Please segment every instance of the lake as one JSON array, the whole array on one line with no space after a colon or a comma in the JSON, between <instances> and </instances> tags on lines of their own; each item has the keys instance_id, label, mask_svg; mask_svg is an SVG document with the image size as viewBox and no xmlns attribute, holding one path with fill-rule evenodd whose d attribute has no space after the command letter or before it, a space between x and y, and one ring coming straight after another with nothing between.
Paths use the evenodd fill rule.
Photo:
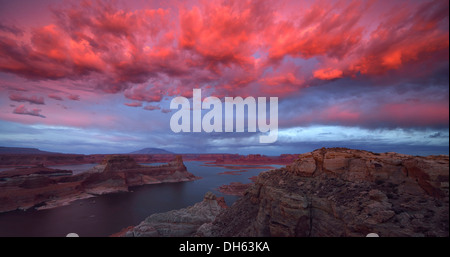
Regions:
<instances>
[{"instance_id":1,"label":"lake","mask_svg":"<svg viewBox=\"0 0 450 257\"><path fill-rule=\"evenodd\" d=\"M257 165L227 165L234 169L212 166L204 166L204 162L194 161L189 161L185 163L188 171L203 179L190 182L168 183L142 186L131 188L132 192L126 193L117 193L76 201L69 205L51 209L38 211L33 209L25 211L14 211L0 214L0 237L7 237L38 237L42 236L49 237L63 237L70 233L76 233L82 237L108 236L126 227L136 225L152 214L186 207L201 201L206 192L210 191L219 196L224 196L226 202L229 206L236 201L239 197L224 195L216 190L219 186L233 182L250 183L249 178L268 169ZM92 167L91 164L55 166L61 169L71 169L76 174ZM246 170L238 175L228 174L219 175L219 173L236 170L237 167ZM275 168L284 167L281 165L269 165Z\"/></svg>"}]
</instances>

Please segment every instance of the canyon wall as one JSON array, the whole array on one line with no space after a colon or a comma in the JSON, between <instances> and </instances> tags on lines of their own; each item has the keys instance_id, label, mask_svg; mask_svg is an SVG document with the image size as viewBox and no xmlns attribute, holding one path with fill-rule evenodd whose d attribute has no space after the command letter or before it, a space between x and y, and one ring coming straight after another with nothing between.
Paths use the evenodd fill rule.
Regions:
<instances>
[{"instance_id":1,"label":"canyon wall","mask_svg":"<svg viewBox=\"0 0 450 257\"><path fill-rule=\"evenodd\" d=\"M435 156L421 157L390 153L378 154L364 151L341 148L323 149L300 155L294 162L284 168L261 173L254 182L230 208L218 209L206 219L198 219L202 214L196 211L179 210L151 216L137 227L128 231L128 236L165 236L254 237L268 236L279 237L363 237L370 233L376 233L382 237L416 236L449 237L449 156ZM185 227L179 225L185 220L189 224ZM205 201L194 206L204 206ZM190 221L195 221L193 226ZM232 186L244 186L238 184Z\"/></svg>"},{"instance_id":2,"label":"canyon wall","mask_svg":"<svg viewBox=\"0 0 450 257\"><path fill-rule=\"evenodd\" d=\"M85 164L90 163L100 163L111 155L105 155L101 154L91 155L61 154L0 154L0 167L32 166L44 164L45 166L58 165ZM200 161L209 162L213 164L256 164L260 165L265 164L279 164L283 165L291 163L295 160L298 155L292 154L286 154L278 156L250 155L226 154L181 154L184 161ZM118 154L117 156L131 156L137 163L151 163L168 162L180 155L174 154L134 154L130 155L126 154Z\"/></svg>"},{"instance_id":3,"label":"canyon wall","mask_svg":"<svg viewBox=\"0 0 450 257\"><path fill-rule=\"evenodd\" d=\"M143 166L138 164L131 156L120 156L109 156L99 165L86 172L75 175L71 175L71 171L67 171L47 168L41 165L29 168L20 168L8 171L0 172L0 212L4 212L19 209L27 209L32 207L45 208L49 208L67 204L75 200L92 197L96 195L118 192L127 192L130 187L150 184L189 181L197 179L194 175L188 172L182 160L182 156L177 156L171 161L164 165L156 166Z\"/></svg>"},{"instance_id":4,"label":"canyon wall","mask_svg":"<svg viewBox=\"0 0 450 257\"><path fill-rule=\"evenodd\" d=\"M364 236L370 233L376 233L381 236L449 236L449 156L417 157L393 153L375 154L370 152L340 148L331 149L321 149L302 155L293 163L284 168L260 174L255 183L235 204L220 214L210 226L210 230L205 235L211 236Z\"/></svg>"}]
</instances>

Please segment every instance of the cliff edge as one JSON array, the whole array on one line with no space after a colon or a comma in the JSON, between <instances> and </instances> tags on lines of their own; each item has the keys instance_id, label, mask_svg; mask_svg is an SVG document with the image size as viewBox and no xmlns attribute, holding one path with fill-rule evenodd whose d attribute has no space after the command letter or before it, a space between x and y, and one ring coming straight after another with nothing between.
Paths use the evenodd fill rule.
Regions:
<instances>
[{"instance_id":1,"label":"cliff edge","mask_svg":"<svg viewBox=\"0 0 450 257\"><path fill-rule=\"evenodd\" d=\"M103 160L102 164L96 166L88 171L73 176L71 171L67 171L47 168L42 165L30 168L21 168L0 173L0 213L20 209L27 209L33 207L40 209L51 208L63 205L66 205L75 200L93 197L97 195L124 191L128 192L130 187L151 184L174 182L191 181L199 179L185 169L186 168L180 155L173 160L164 165L156 166L145 166L137 164L134 159L128 156L108 156Z\"/></svg>"},{"instance_id":2,"label":"cliff edge","mask_svg":"<svg viewBox=\"0 0 450 257\"><path fill-rule=\"evenodd\" d=\"M376 233L382 237L397 236L449 236L449 156L439 156L420 157L391 153L378 154L365 151L337 148L323 149L300 155L295 162L285 168L262 173L258 177L255 184L246 191L245 195L229 208L220 213L204 235L213 236L310 236L314 237L325 236L365 236L369 233Z\"/></svg>"}]
</instances>

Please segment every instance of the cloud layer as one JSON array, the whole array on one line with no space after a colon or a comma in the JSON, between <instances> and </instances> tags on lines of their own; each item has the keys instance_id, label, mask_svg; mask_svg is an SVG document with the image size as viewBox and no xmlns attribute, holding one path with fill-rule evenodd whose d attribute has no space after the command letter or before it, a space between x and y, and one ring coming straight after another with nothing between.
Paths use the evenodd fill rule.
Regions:
<instances>
[{"instance_id":1,"label":"cloud layer","mask_svg":"<svg viewBox=\"0 0 450 257\"><path fill-rule=\"evenodd\" d=\"M399 2L393 1L247 1L235 0L146 2L138 1L119 2L85 1L54 3L39 23L31 17L16 24L12 22L15 14L1 11L0 30L0 91L4 92L0 103L9 113L1 114L0 119L24 123L36 122L36 117L48 125L86 126L102 115L103 126L109 129L121 127L121 120L129 119L131 126L138 127L143 113L153 119L170 116L167 102L174 96L192 97L192 88L202 88L203 96L278 96L280 100L280 128L321 125L368 128L440 129L449 127L449 90L448 86L449 32L449 1L436 0ZM160 122L159 129L166 130L168 125ZM19 107L9 107L12 102L22 103Z\"/></svg>"},{"instance_id":2,"label":"cloud layer","mask_svg":"<svg viewBox=\"0 0 450 257\"><path fill-rule=\"evenodd\" d=\"M29 110L23 105L19 105L21 106L16 107L13 112L14 114L25 115L35 116L38 117L44 118L46 117L40 114L41 110L41 109L36 108Z\"/></svg>"}]
</instances>

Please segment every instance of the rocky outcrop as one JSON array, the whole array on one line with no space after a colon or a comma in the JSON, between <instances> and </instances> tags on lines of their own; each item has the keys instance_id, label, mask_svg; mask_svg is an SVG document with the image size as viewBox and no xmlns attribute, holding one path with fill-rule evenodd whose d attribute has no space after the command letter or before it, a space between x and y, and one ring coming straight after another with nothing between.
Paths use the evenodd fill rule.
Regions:
<instances>
[{"instance_id":1,"label":"rocky outcrop","mask_svg":"<svg viewBox=\"0 0 450 257\"><path fill-rule=\"evenodd\" d=\"M35 175L43 175L52 177L72 175L72 171L67 170L55 169L48 168L41 164L40 164L33 167L25 168L18 168L1 172L0 173L0 180L3 179L7 180L5 179L16 177L25 176L34 174Z\"/></svg>"},{"instance_id":2,"label":"rocky outcrop","mask_svg":"<svg viewBox=\"0 0 450 257\"><path fill-rule=\"evenodd\" d=\"M392 153L376 154L371 152L338 148L320 149L310 153L300 155L296 161L285 168L261 173L253 186L232 206L218 215L214 222L208 226L202 235L217 236L365 236L369 233L376 233L382 237L397 236L449 236L449 156L440 156L418 157Z\"/></svg>"},{"instance_id":3,"label":"rocky outcrop","mask_svg":"<svg viewBox=\"0 0 450 257\"><path fill-rule=\"evenodd\" d=\"M26 209L34 206L41 209L65 205L75 200L92 197L98 195L115 192L128 191L130 187L151 184L173 182L191 181L197 179L194 175L188 172L180 156L177 157L166 165L156 166L143 166L136 163L134 159L128 156L108 156L101 164L84 173L73 175L71 171L66 171L46 168L41 165L36 167L30 168L17 169L0 173L0 212L9 211L19 209Z\"/></svg>"},{"instance_id":4,"label":"rocky outcrop","mask_svg":"<svg viewBox=\"0 0 450 257\"><path fill-rule=\"evenodd\" d=\"M243 196L246 191L252 184L253 183L249 183L245 184L240 182L232 182L228 185L224 185L220 186L217 190L222 193L227 195L242 196Z\"/></svg>"},{"instance_id":5,"label":"rocky outcrop","mask_svg":"<svg viewBox=\"0 0 450 257\"><path fill-rule=\"evenodd\" d=\"M58 183L61 178L72 175L71 171L47 168L42 165L38 165L30 168L22 168L6 171L0 173L0 212L2 212L19 209L26 209L34 206L43 204L46 201L50 201L58 197L67 197L81 193L78 183L66 183L62 185Z\"/></svg>"},{"instance_id":6,"label":"rocky outcrop","mask_svg":"<svg viewBox=\"0 0 450 257\"><path fill-rule=\"evenodd\" d=\"M183 237L194 236L201 227L201 231L210 225L211 223L222 210L223 208L223 198L217 199L215 195L210 192L205 194L203 201L192 206L183 209L170 211L165 213L160 213L151 215L138 225L132 229L128 228L125 232L125 237Z\"/></svg>"},{"instance_id":7,"label":"rocky outcrop","mask_svg":"<svg viewBox=\"0 0 450 257\"><path fill-rule=\"evenodd\" d=\"M155 166L145 166L137 164L134 159L129 156L111 156L106 158L103 162L86 173L81 175L84 177L82 185L86 192L94 194L100 194L124 191L128 191L129 187L138 186L148 184L153 184L175 182L191 181L199 179L192 174L188 172L184 164L181 156L176 156L175 159L169 162L165 165Z\"/></svg>"},{"instance_id":8,"label":"rocky outcrop","mask_svg":"<svg viewBox=\"0 0 450 257\"><path fill-rule=\"evenodd\" d=\"M279 164L283 165L288 164L293 162L297 156L293 154L285 154L278 156L268 156L257 154L252 154L248 155L229 155L217 156L216 161L212 163L217 165L224 164L232 164L236 165L241 164L247 165L252 164L258 165L271 164Z\"/></svg>"}]
</instances>

